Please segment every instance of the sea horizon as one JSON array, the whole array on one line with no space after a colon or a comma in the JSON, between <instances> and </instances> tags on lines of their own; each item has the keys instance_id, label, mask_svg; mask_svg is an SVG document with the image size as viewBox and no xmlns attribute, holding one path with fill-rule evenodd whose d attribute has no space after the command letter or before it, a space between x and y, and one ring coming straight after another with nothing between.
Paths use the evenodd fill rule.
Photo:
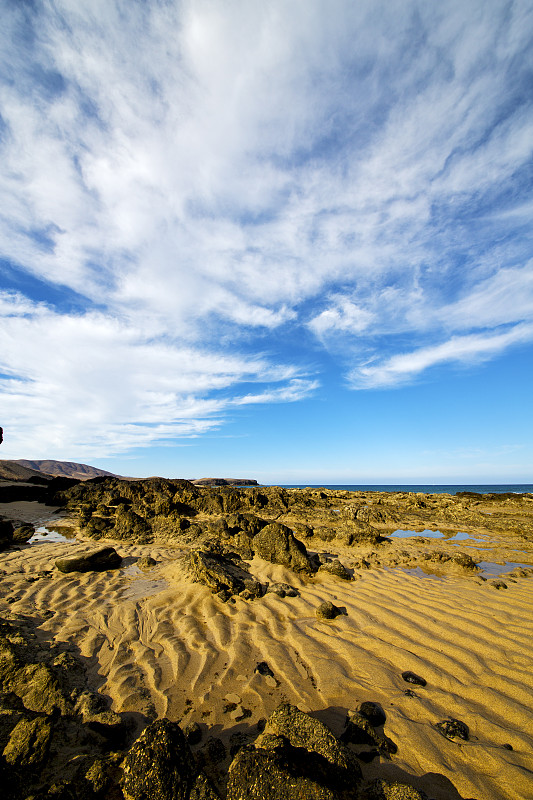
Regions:
<instances>
[{"instance_id":1,"label":"sea horizon","mask_svg":"<svg viewBox=\"0 0 533 800\"><path fill-rule=\"evenodd\" d=\"M473 492L481 494L499 494L512 493L516 494L533 493L533 483L520 484L516 483L506 484L501 483L493 484L296 484L260 484L264 486L305 489L303 488L354 491L405 492L432 494L449 494L454 495L460 492Z\"/></svg>"}]
</instances>

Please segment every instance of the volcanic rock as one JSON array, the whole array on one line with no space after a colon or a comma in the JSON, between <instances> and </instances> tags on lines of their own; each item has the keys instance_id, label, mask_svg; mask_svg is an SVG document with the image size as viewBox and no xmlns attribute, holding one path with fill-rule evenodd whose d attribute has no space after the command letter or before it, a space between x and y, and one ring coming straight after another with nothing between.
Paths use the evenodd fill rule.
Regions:
<instances>
[{"instance_id":1,"label":"volcanic rock","mask_svg":"<svg viewBox=\"0 0 533 800\"><path fill-rule=\"evenodd\" d=\"M359 705L358 713L365 717L373 727L378 727L385 724L386 720L386 716L382 707L378 702L366 701Z\"/></svg>"},{"instance_id":2,"label":"volcanic rock","mask_svg":"<svg viewBox=\"0 0 533 800\"><path fill-rule=\"evenodd\" d=\"M449 718L449 719L436 723L436 727L442 735L450 740L457 738L467 741L469 740L469 730L467 725L463 722L454 718Z\"/></svg>"},{"instance_id":3,"label":"volcanic rock","mask_svg":"<svg viewBox=\"0 0 533 800\"><path fill-rule=\"evenodd\" d=\"M148 726L130 749L124 761L123 794L127 800L188 800L196 775L195 763L184 735L178 724L165 719L160 719Z\"/></svg>"},{"instance_id":4,"label":"volcanic rock","mask_svg":"<svg viewBox=\"0 0 533 800\"><path fill-rule=\"evenodd\" d=\"M337 559L323 563L319 568L319 572L326 572L334 575L344 580L348 581L352 580L352 576L349 570Z\"/></svg>"},{"instance_id":5,"label":"volcanic rock","mask_svg":"<svg viewBox=\"0 0 533 800\"><path fill-rule=\"evenodd\" d=\"M63 573L78 572L101 571L118 568L122 562L122 557L111 547L104 547L89 553L76 557L59 559L55 562L55 566Z\"/></svg>"},{"instance_id":6,"label":"volcanic rock","mask_svg":"<svg viewBox=\"0 0 533 800\"><path fill-rule=\"evenodd\" d=\"M343 612L330 601L325 601L317 608L315 612L316 616L320 619L325 619L330 620L335 618Z\"/></svg>"},{"instance_id":7,"label":"volcanic rock","mask_svg":"<svg viewBox=\"0 0 533 800\"><path fill-rule=\"evenodd\" d=\"M204 550L199 549L190 551L189 558L189 565L193 580L207 586L213 593L226 592L230 595L242 593L246 588L245 580L249 579L250 575L243 567L237 556L232 558L228 555L218 551L218 549Z\"/></svg>"},{"instance_id":8,"label":"volcanic rock","mask_svg":"<svg viewBox=\"0 0 533 800\"><path fill-rule=\"evenodd\" d=\"M253 546L256 554L262 558L276 564L287 566L297 572L311 573L314 571L305 547L302 542L295 538L290 528L278 522L274 522L263 528L253 539Z\"/></svg>"},{"instance_id":9,"label":"volcanic rock","mask_svg":"<svg viewBox=\"0 0 533 800\"><path fill-rule=\"evenodd\" d=\"M427 685L427 681L423 678L419 676L415 673L411 671L403 671L402 676L403 680L414 685L418 685L423 687Z\"/></svg>"},{"instance_id":10,"label":"volcanic rock","mask_svg":"<svg viewBox=\"0 0 533 800\"><path fill-rule=\"evenodd\" d=\"M353 754L339 742L329 729L322 723L289 704L282 704L269 718L263 734L256 740L255 747L244 747L239 750L229 768L228 800L264 800L272 797L278 800L342 800L354 797L361 778L361 771Z\"/></svg>"}]
</instances>

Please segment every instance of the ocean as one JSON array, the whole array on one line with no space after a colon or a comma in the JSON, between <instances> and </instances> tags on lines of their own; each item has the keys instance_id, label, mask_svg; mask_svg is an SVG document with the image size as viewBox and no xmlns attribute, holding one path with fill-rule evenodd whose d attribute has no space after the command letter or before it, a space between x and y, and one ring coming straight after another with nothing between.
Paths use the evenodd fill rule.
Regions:
<instances>
[{"instance_id":1,"label":"ocean","mask_svg":"<svg viewBox=\"0 0 533 800\"><path fill-rule=\"evenodd\" d=\"M288 485L280 484L269 484L279 486L283 488L323 488L333 490L358 491L401 492L407 492L431 494L437 494L444 493L454 495L460 492L474 492L482 494L493 493L533 493L533 484L476 484L454 485L426 485L422 484L408 485L365 485L361 484L351 485L332 485L322 484L318 485L304 484L292 484Z\"/></svg>"}]
</instances>

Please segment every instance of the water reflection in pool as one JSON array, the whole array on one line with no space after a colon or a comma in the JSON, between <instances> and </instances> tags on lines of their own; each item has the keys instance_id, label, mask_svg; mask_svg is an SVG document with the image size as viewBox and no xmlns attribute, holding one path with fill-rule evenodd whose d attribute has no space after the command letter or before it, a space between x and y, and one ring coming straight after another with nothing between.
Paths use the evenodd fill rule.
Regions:
<instances>
[{"instance_id":1,"label":"water reflection in pool","mask_svg":"<svg viewBox=\"0 0 533 800\"><path fill-rule=\"evenodd\" d=\"M410 530L397 530L391 534L391 538L409 538L413 537L434 538L443 538L444 534L437 530L438 531L427 530L427 529L421 532L418 532Z\"/></svg>"},{"instance_id":2,"label":"water reflection in pool","mask_svg":"<svg viewBox=\"0 0 533 800\"><path fill-rule=\"evenodd\" d=\"M28 541L29 544L35 544L44 542L53 543L62 543L69 542L74 543L76 539L76 532L71 528L62 525L61 528L50 525L51 526L41 526L37 528L34 535Z\"/></svg>"}]
</instances>

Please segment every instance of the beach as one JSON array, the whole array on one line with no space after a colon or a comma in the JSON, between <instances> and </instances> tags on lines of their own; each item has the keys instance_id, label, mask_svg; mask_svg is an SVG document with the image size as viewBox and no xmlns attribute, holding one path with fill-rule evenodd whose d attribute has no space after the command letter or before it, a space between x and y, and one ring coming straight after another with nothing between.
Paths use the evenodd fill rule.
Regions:
<instances>
[{"instance_id":1,"label":"beach","mask_svg":"<svg viewBox=\"0 0 533 800\"><path fill-rule=\"evenodd\" d=\"M271 592L250 602L238 595L224 603L207 586L191 581L186 556L191 544L104 542L112 544L124 561L118 570L62 574L54 566L56 560L95 549L95 543L77 529L75 521L37 503L9 504L12 516L37 523L47 520L54 530L77 536L64 541L39 541L0 553L1 584L0 613L34 619L39 639L70 645L83 660L91 687L109 699L113 712L132 714L141 729L150 720L166 717L183 725L197 721L206 735L219 737L228 752L218 769L226 768L235 742L258 736L258 725L285 701L325 723L339 737L347 716L367 700L380 704L387 718L382 732L397 746L397 753L363 764L364 779L378 777L410 784L435 799L528 800L533 794L533 654L531 650L533 578L526 567L533 564L533 542L520 540L520 553L513 537L486 535L460 543L462 551L478 556L481 540L484 563L510 562L523 565L487 575L452 562L419 561L419 551L432 552L435 543L428 537L389 537L385 548L369 544L356 547L306 538L307 551L335 555L352 574L350 582L321 570L310 576L254 556L246 561L252 576L265 585L280 583L293 587L297 596L281 597ZM469 731L468 740L444 737L436 724L449 719L463 721ZM332 620L317 619L316 608L328 600L341 612ZM407 683L401 675L408 670L425 680L426 686ZM458 543L438 541L439 552L457 553ZM150 556L155 565L139 568L137 561Z\"/></svg>"}]
</instances>

